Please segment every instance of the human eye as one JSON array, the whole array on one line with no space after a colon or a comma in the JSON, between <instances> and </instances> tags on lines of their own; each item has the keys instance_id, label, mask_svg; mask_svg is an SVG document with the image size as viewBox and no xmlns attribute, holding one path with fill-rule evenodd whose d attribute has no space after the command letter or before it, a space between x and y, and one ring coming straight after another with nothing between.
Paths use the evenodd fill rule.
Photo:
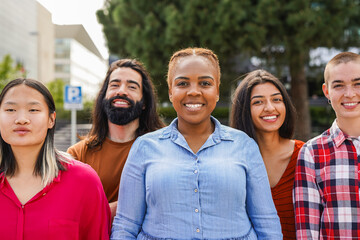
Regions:
<instances>
[{"instance_id":1,"label":"human eye","mask_svg":"<svg viewBox=\"0 0 360 240\"><path fill-rule=\"evenodd\" d=\"M355 82L354 86L355 84L355 87L360 87L360 82Z\"/></svg>"},{"instance_id":2,"label":"human eye","mask_svg":"<svg viewBox=\"0 0 360 240\"><path fill-rule=\"evenodd\" d=\"M35 108L31 108L30 110L29 108L29 112L39 112L40 110Z\"/></svg>"},{"instance_id":3,"label":"human eye","mask_svg":"<svg viewBox=\"0 0 360 240\"><path fill-rule=\"evenodd\" d=\"M206 80L207 81L201 81L200 84L202 86L212 86L212 83L211 82Z\"/></svg>"},{"instance_id":4,"label":"human eye","mask_svg":"<svg viewBox=\"0 0 360 240\"><path fill-rule=\"evenodd\" d=\"M5 112L15 112L15 109L11 108L5 108Z\"/></svg>"},{"instance_id":5,"label":"human eye","mask_svg":"<svg viewBox=\"0 0 360 240\"><path fill-rule=\"evenodd\" d=\"M277 97L272 100L275 102L281 102L284 100L282 98L278 97Z\"/></svg>"},{"instance_id":6,"label":"human eye","mask_svg":"<svg viewBox=\"0 0 360 240\"><path fill-rule=\"evenodd\" d=\"M137 90L138 88L138 86L134 84L131 84L127 87L132 90Z\"/></svg>"},{"instance_id":7,"label":"human eye","mask_svg":"<svg viewBox=\"0 0 360 240\"><path fill-rule=\"evenodd\" d=\"M260 100L254 100L254 102L253 100L251 104L254 105L258 105L262 104L262 101Z\"/></svg>"},{"instance_id":8,"label":"human eye","mask_svg":"<svg viewBox=\"0 0 360 240\"><path fill-rule=\"evenodd\" d=\"M334 84L331 86L335 89L343 87L343 84L335 83L337 84Z\"/></svg>"},{"instance_id":9,"label":"human eye","mask_svg":"<svg viewBox=\"0 0 360 240\"><path fill-rule=\"evenodd\" d=\"M176 86L183 87L188 85L189 84L185 81L180 81L176 83Z\"/></svg>"},{"instance_id":10,"label":"human eye","mask_svg":"<svg viewBox=\"0 0 360 240\"><path fill-rule=\"evenodd\" d=\"M113 82L109 84L109 88L115 88L119 86L119 84L115 82Z\"/></svg>"}]
</instances>

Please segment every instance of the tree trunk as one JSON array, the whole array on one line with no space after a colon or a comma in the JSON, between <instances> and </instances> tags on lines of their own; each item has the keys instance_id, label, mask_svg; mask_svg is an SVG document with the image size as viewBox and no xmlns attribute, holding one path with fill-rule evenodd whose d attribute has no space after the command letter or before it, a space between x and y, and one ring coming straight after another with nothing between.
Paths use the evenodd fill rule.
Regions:
<instances>
[{"instance_id":1,"label":"tree trunk","mask_svg":"<svg viewBox=\"0 0 360 240\"><path fill-rule=\"evenodd\" d=\"M300 140L305 141L309 140L311 136L311 120L310 116L309 107L308 86L305 73L305 61L307 53L305 49L303 52L299 52L290 54L289 62L289 66L291 78L291 97L296 109L297 115L296 127L295 132L295 138Z\"/></svg>"}]
</instances>

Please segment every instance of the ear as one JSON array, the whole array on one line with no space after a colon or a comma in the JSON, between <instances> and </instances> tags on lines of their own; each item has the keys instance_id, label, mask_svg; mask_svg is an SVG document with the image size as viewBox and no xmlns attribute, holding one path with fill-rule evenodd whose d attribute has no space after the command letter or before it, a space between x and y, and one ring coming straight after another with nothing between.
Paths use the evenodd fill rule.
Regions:
<instances>
[{"instance_id":1,"label":"ear","mask_svg":"<svg viewBox=\"0 0 360 240\"><path fill-rule=\"evenodd\" d=\"M48 128L49 129L53 128L55 124L56 114L56 112L52 113L51 113L49 117Z\"/></svg>"},{"instance_id":2,"label":"ear","mask_svg":"<svg viewBox=\"0 0 360 240\"><path fill-rule=\"evenodd\" d=\"M328 87L325 82L324 84L323 82L322 89L322 90L327 99L331 100L330 99Z\"/></svg>"},{"instance_id":3,"label":"ear","mask_svg":"<svg viewBox=\"0 0 360 240\"><path fill-rule=\"evenodd\" d=\"M169 95L169 99L171 103L172 101L172 90L170 87L168 93Z\"/></svg>"}]
</instances>

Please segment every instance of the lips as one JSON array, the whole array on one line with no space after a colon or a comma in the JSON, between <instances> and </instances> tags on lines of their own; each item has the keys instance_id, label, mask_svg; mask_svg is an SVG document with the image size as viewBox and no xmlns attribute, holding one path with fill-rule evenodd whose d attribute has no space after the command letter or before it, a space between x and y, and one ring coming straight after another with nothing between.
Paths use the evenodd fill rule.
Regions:
<instances>
[{"instance_id":1,"label":"lips","mask_svg":"<svg viewBox=\"0 0 360 240\"><path fill-rule=\"evenodd\" d=\"M13 131L21 135L23 135L31 131L27 128L23 127L17 127L19 128L15 128Z\"/></svg>"},{"instance_id":2,"label":"lips","mask_svg":"<svg viewBox=\"0 0 360 240\"><path fill-rule=\"evenodd\" d=\"M104 103L106 106L106 104L114 108L127 108L132 106L136 103L134 101L125 96L117 96L119 95L112 97L108 99L104 99Z\"/></svg>"},{"instance_id":3,"label":"lips","mask_svg":"<svg viewBox=\"0 0 360 240\"><path fill-rule=\"evenodd\" d=\"M347 109L352 109L356 107L359 103L360 102L347 102L345 103L340 103Z\"/></svg>"},{"instance_id":4,"label":"lips","mask_svg":"<svg viewBox=\"0 0 360 240\"><path fill-rule=\"evenodd\" d=\"M121 99L117 99L113 101L112 104L114 107L129 107L130 105L128 101Z\"/></svg>"}]
</instances>

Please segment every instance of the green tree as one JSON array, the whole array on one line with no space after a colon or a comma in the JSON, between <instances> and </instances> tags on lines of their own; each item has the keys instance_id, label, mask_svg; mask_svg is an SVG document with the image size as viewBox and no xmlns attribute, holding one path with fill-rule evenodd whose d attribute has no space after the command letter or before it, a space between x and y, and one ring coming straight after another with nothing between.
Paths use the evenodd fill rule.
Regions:
<instances>
[{"instance_id":1,"label":"green tree","mask_svg":"<svg viewBox=\"0 0 360 240\"><path fill-rule=\"evenodd\" d=\"M140 0L108 0L104 9L97 12L99 22L103 24L110 52L122 57L135 57L144 62L152 75L161 100L167 100L167 90L165 78L168 60L173 52L181 48L192 46L210 47L219 57L222 70L221 99L229 100L231 88L235 82L237 76L242 74L238 68L240 64L244 65L243 60L255 55L265 60L267 64L280 68L287 67L291 77L291 95L298 112L297 137L301 139L308 139L310 135L310 118L308 100L308 89L305 68L309 60L309 52L312 48L321 47L330 47L345 48L350 45L357 46L359 39L359 1L340 0L328 1L294 0L290 1L280 0L244 0L240 1L226 0L175 0L162 1Z\"/></svg>"},{"instance_id":2,"label":"green tree","mask_svg":"<svg viewBox=\"0 0 360 240\"><path fill-rule=\"evenodd\" d=\"M5 54L0 64L0 90L4 88L4 87L9 81L20 77L24 77L25 75L25 70L24 72L23 67L19 62L18 64L14 64L14 62L10 55L8 53L6 56Z\"/></svg>"},{"instance_id":3,"label":"green tree","mask_svg":"<svg viewBox=\"0 0 360 240\"><path fill-rule=\"evenodd\" d=\"M53 81L47 83L47 86L52 95L53 96L56 107L56 108L61 109L63 108L64 98L64 91L65 85L64 81L60 79L57 79Z\"/></svg>"},{"instance_id":4,"label":"green tree","mask_svg":"<svg viewBox=\"0 0 360 240\"><path fill-rule=\"evenodd\" d=\"M252 1L248 0L237 1L227 0L220 1L206 0L192 0L162 1L140 0L135 1L129 0L110 0L104 9L97 12L98 19L103 25L110 52L122 57L135 57L143 62L151 73L161 101L168 100L166 78L168 60L174 51L187 47L204 47L212 49L219 57L222 70L221 99L227 101L230 95L231 84L239 73L234 67L234 58L246 49L261 47L258 37L264 35L264 30L248 20L255 16L255 11L253 11Z\"/></svg>"},{"instance_id":5,"label":"green tree","mask_svg":"<svg viewBox=\"0 0 360 240\"><path fill-rule=\"evenodd\" d=\"M359 24L360 1L335 0L333 1L320 0L316 1L306 0L294 0L290 1L280 0L260 0L257 5L256 22L266 30L265 37L262 42L263 47L258 52L259 56L264 57L267 61L276 65L276 62L288 67L291 78L291 96L298 113L298 126L296 134L297 137L304 140L309 138L311 130L308 97L308 85L306 75L307 66L309 61L309 54L310 50L318 47L333 47L341 49L345 49L349 46L357 46L359 43L359 35L360 31Z\"/></svg>"}]
</instances>

